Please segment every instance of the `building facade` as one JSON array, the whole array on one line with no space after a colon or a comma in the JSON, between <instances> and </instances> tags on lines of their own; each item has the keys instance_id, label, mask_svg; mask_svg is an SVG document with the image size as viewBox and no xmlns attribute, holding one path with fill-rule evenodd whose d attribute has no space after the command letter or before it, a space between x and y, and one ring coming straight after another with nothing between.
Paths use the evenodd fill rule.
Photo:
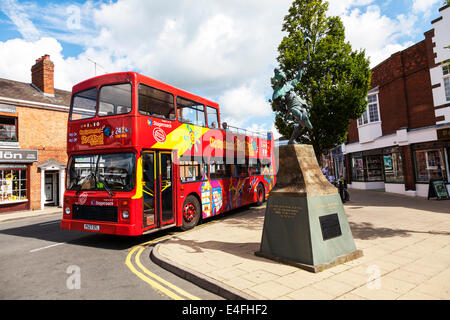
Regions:
<instances>
[{"instance_id":1,"label":"building facade","mask_svg":"<svg viewBox=\"0 0 450 320\"><path fill-rule=\"evenodd\" d=\"M0 213L22 210L40 210L47 206L62 206L65 180L65 171L67 159L66 148L67 120L70 102L71 92L54 89L54 66L49 56L45 55L37 60L35 65L31 69L31 83L26 83L5 79L0 79Z\"/></svg>"},{"instance_id":2,"label":"building facade","mask_svg":"<svg viewBox=\"0 0 450 320\"><path fill-rule=\"evenodd\" d=\"M433 29L425 33L425 39L406 49L393 55L372 69L372 78L371 89L368 94L368 106L362 117L351 122L348 137L348 142L342 146L346 164L346 177L350 188L367 189L383 189L387 192L426 197L430 179L443 179L450 191L449 161L450 157L450 76L449 72L450 52L449 46L450 32L450 5L440 9L441 17L433 21Z\"/></svg>"}]
</instances>

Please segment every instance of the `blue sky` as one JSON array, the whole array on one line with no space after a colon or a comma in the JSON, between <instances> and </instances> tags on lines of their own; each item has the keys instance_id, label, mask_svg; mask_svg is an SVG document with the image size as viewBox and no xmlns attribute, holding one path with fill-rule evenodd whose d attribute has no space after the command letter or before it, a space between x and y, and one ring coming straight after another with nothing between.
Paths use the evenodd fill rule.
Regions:
<instances>
[{"instance_id":1,"label":"blue sky","mask_svg":"<svg viewBox=\"0 0 450 320\"><path fill-rule=\"evenodd\" d=\"M30 82L30 69L36 58L48 53L55 64L55 86L69 91L74 84L95 75L93 61L97 62L97 74L129 70L136 71L219 102L222 110L222 118L230 124L259 131L273 129L274 116L267 101L271 95L270 78L276 65L277 47L283 36L281 26L292 0L172 0L168 1L118 0L37 1L1 0L0 5L0 77L26 82ZM329 14L340 16L346 28L346 37L355 49L365 49L373 66L387 58L392 54L422 40L424 32L432 28L431 21L439 16L438 8L443 5L444 0L330 0Z\"/></svg>"}]
</instances>

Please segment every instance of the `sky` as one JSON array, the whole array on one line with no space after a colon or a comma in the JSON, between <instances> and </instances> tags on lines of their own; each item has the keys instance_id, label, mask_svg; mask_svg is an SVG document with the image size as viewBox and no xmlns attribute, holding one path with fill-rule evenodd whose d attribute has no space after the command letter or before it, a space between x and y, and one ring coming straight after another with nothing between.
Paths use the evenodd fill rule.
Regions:
<instances>
[{"instance_id":1,"label":"sky","mask_svg":"<svg viewBox=\"0 0 450 320\"><path fill-rule=\"evenodd\" d=\"M124 71L135 71L220 103L222 120L230 125L255 131L273 131L277 139L278 135L274 126L274 115L268 102L272 94L270 80L277 65L277 47L285 35L281 30L284 18L293 0L110 0L44 1L0 0L0 77L25 82L31 82L31 67L39 57L47 53L55 64L55 87L70 91L75 84L96 75ZM373 67L394 53L424 39L423 33L432 28L431 21L439 16L438 8L443 6L444 0L329 0L328 16L340 16L344 24L347 38L354 50L365 50Z\"/></svg>"}]
</instances>

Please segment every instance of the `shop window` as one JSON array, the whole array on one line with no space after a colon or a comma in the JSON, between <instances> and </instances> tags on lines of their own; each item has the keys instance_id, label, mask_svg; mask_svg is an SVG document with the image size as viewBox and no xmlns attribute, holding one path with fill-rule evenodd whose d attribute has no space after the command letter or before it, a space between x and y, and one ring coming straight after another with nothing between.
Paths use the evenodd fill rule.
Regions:
<instances>
[{"instance_id":1,"label":"shop window","mask_svg":"<svg viewBox=\"0 0 450 320\"><path fill-rule=\"evenodd\" d=\"M385 175L385 182L390 183L404 183L403 166L401 154L396 152L391 154L383 155L383 160Z\"/></svg>"},{"instance_id":2,"label":"shop window","mask_svg":"<svg viewBox=\"0 0 450 320\"><path fill-rule=\"evenodd\" d=\"M352 181L360 181L360 182L364 181L364 163L363 158L362 156L358 157L359 156L353 156L352 159Z\"/></svg>"},{"instance_id":3,"label":"shop window","mask_svg":"<svg viewBox=\"0 0 450 320\"><path fill-rule=\"evenodd\" d=\"M18 130L17 129L17 118L15 117L11 117L1 116L0 119L0 142L16 142L18 141L17 134Z\"/></svg>"},{"instance_id":4,"label":"shop window","mask_svg":"<svg viewBox=\"0 0 450 320\"><path fill-rule=\"evenodd\" d=\"M416 182L423 182L427 183L431 179L446 179L446 168L445 164L443 160L443 155L440 149L436 149L432 150L420 150L415 152L415 158Z\"/></svg>"},{"instance_id":5,"label":"shop window","mask_svg":"<svg viewBox=\"0 0 450 320\"><path fill-rule=\"evenodd\" d=\"M0 172L1 185L0 190L1 192L0 203L5 203L21 201L27 201L26 176L26 169L20 170L11 170L7 169L5 170L1 169Z\"/></svg>"},{"instance_id":6,"label":"shop window","mask_svg":"<svg viewBox=\"0 0 450 320\"><path fill-rule=\"evenodd\" d=\"M382 181L383 179L383 172L381 158L380 156L368 156L364 158L366 159L365 160L367 175L367 181L371 182L372 181Z\"/></svg>"}]
</instances>

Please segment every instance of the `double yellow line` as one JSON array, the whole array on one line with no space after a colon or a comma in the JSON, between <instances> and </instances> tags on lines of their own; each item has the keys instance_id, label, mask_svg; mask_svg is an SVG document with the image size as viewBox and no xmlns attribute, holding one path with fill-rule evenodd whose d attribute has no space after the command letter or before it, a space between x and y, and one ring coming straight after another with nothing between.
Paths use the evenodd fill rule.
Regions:
<instances>
[{"instance_id":1,"label":"double yellow line","mask_svg":"<svg viewBox=\"0 0 450 320\"><path fill-rule=\"evenodd\" d=\"M173 234L169 234L160 238L155 239L141 244L134 247L132 249L127 256L125 263L130 270L142 280L147 283L155 289L161 292L171 298L175 300L184 300L188 299L193 300L200 300L200 298L190 294L182 289L167 281L148 270L140 261L140 257L143 251L151 245L169 238L173 236Z\"/></svg>"}]
</instances>

